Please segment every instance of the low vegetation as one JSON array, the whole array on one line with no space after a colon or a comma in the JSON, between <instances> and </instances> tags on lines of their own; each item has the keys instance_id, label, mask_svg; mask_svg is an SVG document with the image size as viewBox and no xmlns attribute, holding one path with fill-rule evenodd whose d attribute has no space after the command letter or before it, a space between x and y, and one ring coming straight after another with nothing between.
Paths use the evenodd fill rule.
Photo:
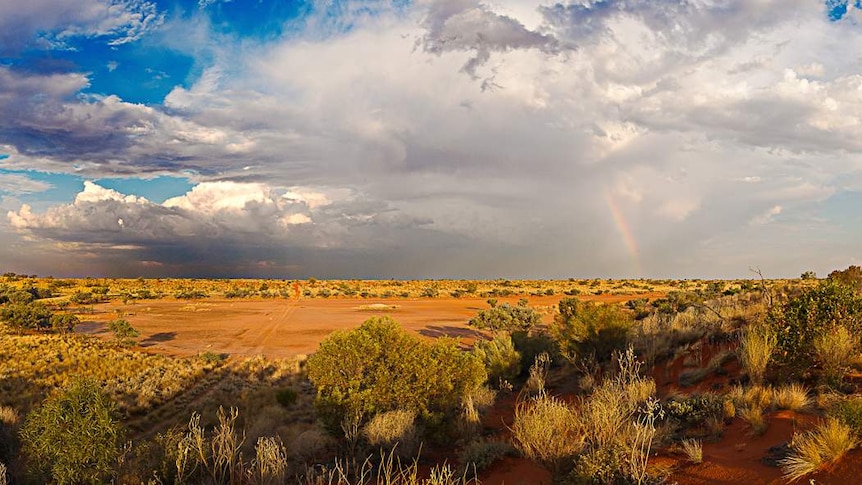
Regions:
<instances>
[{"instance_id":1,"label":"low vegetation","mask_svg":"<svg viewBox=\"0 0 862 485\"><path fill-rule=\"evenodd\" d=\"M560 483L671 483L673 470L655 466L656 454L670 459L674 467L695 470L709 462L711 445L720 439L728 425L745 426L751 435L772 436L779 419L793 419L795 433L778 463L787 480L800 480L814 472L827 473L862 440L862 386L849 373L860 368L859 332L862 328L862 270L852 267L819 281L813 273L796 280L687 281L653 280L480 281L162 280L61 280L6 274L0 289L0 482L29 483L434 484L475 484L501 460L531 460L542 466ZM247 359L205 351L196 357L180 358L143 353L126 306L104 326L114 338L95 338L75 332L94 323L87 315L118 299L128 305L151 298L184 299L334 298L385 299L350 306L358 311L399 313L398 298L474 298L489 304L468 321L473 330L469 344L448 338L431 339L408 332L389 316L372 317L355 329L331 333L307 360ZM435 457L452 450L448 463L434 464L419 456ZM618 305L598 297L627 294L628 301Z\"/></svg>"}]
</instances>

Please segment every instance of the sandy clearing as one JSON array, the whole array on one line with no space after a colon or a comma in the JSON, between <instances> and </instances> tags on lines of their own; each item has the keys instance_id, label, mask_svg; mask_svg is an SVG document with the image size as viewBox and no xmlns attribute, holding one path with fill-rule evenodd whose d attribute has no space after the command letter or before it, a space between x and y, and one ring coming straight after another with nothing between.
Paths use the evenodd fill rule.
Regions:
<instances>
[{"instance_id":1,"label":"sandy clearing","mask_svg":"<svg viewBox=\"0 0 862 485\"><path fill-rule=\"evenodd\" d=\"M334 331L354 328L370 317L388 315L394 318L407 330L428 337L450 336L460 338L468 345L482 335L467 326L467 321L489 305L485 298L435 298L431 299L207 299L190 301L169 299L139 301L132 304L117 302L95 305L95 314L81 316L83 323L77 331L108 337L105 323L121 315L140 331L139 346L147 351L178 356L187 356L209 351L237 356L263 355L275 358L285 358L314 352L321 340ZM551 321L551 311L563 296L528 297L530 305L546 313L545 320ZM658 292L649 294L585 296L581 299L615 302L636 298L664 296ZM367 309L371 305L395 306L394 310ZM518 297L497 299L501 302L517 303Z\"/></svg>"}]
</instances>

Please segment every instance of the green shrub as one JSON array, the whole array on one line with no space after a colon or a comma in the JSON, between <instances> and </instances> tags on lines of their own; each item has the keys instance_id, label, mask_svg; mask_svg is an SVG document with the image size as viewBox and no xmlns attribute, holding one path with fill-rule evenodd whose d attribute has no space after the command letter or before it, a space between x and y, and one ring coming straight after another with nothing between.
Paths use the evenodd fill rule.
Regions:
<instances>
[{"instance_id":1,"label":"green shrub","mask_svg":"<svg viewBox=\"0 0 862 485\"><path fill-rule=\"evenodd\" d=\"M488 375L489 380L493 383L503 379L510 382L516 378L521 372L521 354L515 349L512 338L508 335L498 335L493 340L487 341L478 341L474 346L474 352L479 359L484 362Z\"/></svg>"},{"instance_id":2,"label":"green shrub","mask_svg":"<svg viewBox=\"0 0 862 485\"><path fill-rule=\"evenodd\" d=\"M378 413L399 409L416 412L424 420L452 413L459 409L463 398L478 389L488 378L483 363L472 354L461 351L454 340L444 338L429 342L406 332L389 316L370 318L355 330L334 332L321 343L319 350L307 360L308 377L317 389L316 405L318 414L331 432L337 432L345 418L359 417L361 422Z\"/></svg>"},{"instance_id":3,"label":"green shrub","mask_svg":"<svg viewBox=\"0 0 862 485\"><path fill-rule=\"evenodd\" d=\"M209 296L206 292L199 290L181 290L172 295L177 299L183 299L187 300L208 298Z\"/></svg>"},{"instance_id":4,"label":"green shrub","mask_svg":"<svg viewBox=\"0 0 862 485\"><path fill-rule=\"evenodd\" d=\"M296 402L298 397L298 393L292 388L284 388L277 391L275 395L276 400L282 407L286 408L290 408Z\"/></svg>"},{"instance_id":5,"label":"green shrub","mask_svg":"<svg viewBox=\"0 0 862 485\"><path fill-rule=\"evenodd\" d=\"M839 326L843 326L852 334L858 334L862 329L862 297L852 288L826 280L816 287L805 291L782 306L773 307L769 315L769 321L775 330L778 348L777 357L793 371L804 372L809 370L816 361L814 346L816 338Z\"/></svg>"},{"instance_id":6,"label":"green shrub","mask_svg":"<svg viewBox=\"0 0 862 485\"><path fill-rule=\"evenodd\" d=\"M573 298L566 298L559 301L559 312L551 328L551 334L556 338L562 354L567 358L574 360L586 356L594 356L599 362L608 361L614 353L623 350L627 343L630 330L633 324L632 316L616 305L602 305L591 302L582 302Z\"/></svg>"},{"instance_id":7,"label":"green shrub","mask_svg":"<svg viewBox=\"0 0 862 485\"><path fill-rule=\"evenodd\" d=\"M852 265L844 270L836 270L828 274L829 280L848 287L857 291L862 290L862 267Z\"/></svg>"},{"instance_id":8,"label":"green shrub","mask_svg":"<svg viewBox=\"0 0 862 485\"><path fill-rule=\"evenodd\" d=\"M62 333L71 332L80 322L79 318L75 315L71 314L55 314L50 317L49 322L53 330Z\"/></svg>"},{"instance_id":9,"label":"green shrub","mask_svg":"<svg viewBox=\"0 0 862 485\"><path fill-rule=\"evenodd\" d=\"M575 461L575 467L569 478L570 483L577 484L606 484L629 483L628 477L625 473L628 467L629 453L621 444L615 443L607 447L593 447L578 455Z\"/></svg>"},{"instance_id":10,"label":"green shrub","mask_svg":"<svg viewBox=\"0 0 862 485\"><path fill-rule=\"evenodd\" d=\"M705 394L703 395L697 395L680 399L673 399L664 403L664 408L667 414L668 418L672 419L687 427L691 427L703 423L711 418L723 417L724 411L724 398L713 394Z\"/></svg>"},{"instance_id":11,"label":"green shrub","mask_svg":"<svg viewBox=\"0 0 862 485\"><path fill-rule=\"evenodd\" d=\"M94 293L89 291L84 292L79 290L70 296L69 300L73 303L81 305L86 305L98 303L104 300L104 295L94 295Z\"/></svg>"},{"instance_id":12,"label":"green shrub","mask_svg":"<svg viewBox=\"0 0 862 485\"><path fill-rule=\"evenodd\" d=\"M12 327L20 329L41 329L50 327L50 321L52 313L46 306L38 302L33 302L29 303L6 303L0 311L0 318Z\"/></svg>"},{"instance_id":13,"label":"green shrub","mask_svg":"<svg viewBox=\"0 0 862 485\"><path fill-rule=\"evenodd\" d=\"M508 442L489 439L480 439L469 443L462 452L461 457L461 461L465 466L468 472L474 471L481 471L487 468L495 462L508 455L512 455L516 450Z\"/></svg>"},{"instance_id":14,"label":"green shrub","mask_svg":"<svg viewBox=\"0 0 862 485\"><path fill-rule=\"evenodd\" d=\"M493 304L489 309L480 311L477 316L471 319L467 324L473 327L484 330L513 332L520 331L528 331L535 326L541 323L541 316L532 308L524 304L514 305L504 303L500 305Z\"/></svg>"},{"instance_id":15,"label":"green shrub","mask_svg":"<svg viewBox=\"0 0 862 485\"><path fill-rule=\"evenodd\" d=\"M110 481L118 462L122 432L119 422L115 415L115 404L100 388L96 381L82 380L74 383L66 389L47 398L40 407L28 414L20 432L23 449L27 457L29 470L39 478L49 478L57 484L86 483L105 483Z\"/></svg>"},{"instance_id":16,"label":"green shrub","mask_svg":"<svg viewBox=\"0 0 862 485\"><path fill-rule=\"evenodd\" d=\"M862 397L857 396L835 403L828 409L827 414L831 417L838 419L841 422L850 427L857 437L862 437Z\"/></svg>"},{"instance_id":17,"label":"green shrub","mask_svg":"<svg viewBox=\"0 0 862 485\"><path fill-rule=\"evenodd\" d=\"M138 337L140 333L137 329L133 328L127 320L123 319L110 320L107 325L109 330L114 333L115 338L122 344L130 344L134 342L134 339Z\"/></svg>"},{"instance_id":18,"label":"green shrub","mask_svg":"<svg viewBox=\"0 0 862 485\"><path fill-rule=\"evenodd\" d=\"M532 332L522 331L512 332L511 337L515 348L521 355L521 367L522 371L529 368L540 354L547 354L553 362L559 361L560 352L558 343L555 339L546 333L533 331Z\"/></svg>"}]
</instances>

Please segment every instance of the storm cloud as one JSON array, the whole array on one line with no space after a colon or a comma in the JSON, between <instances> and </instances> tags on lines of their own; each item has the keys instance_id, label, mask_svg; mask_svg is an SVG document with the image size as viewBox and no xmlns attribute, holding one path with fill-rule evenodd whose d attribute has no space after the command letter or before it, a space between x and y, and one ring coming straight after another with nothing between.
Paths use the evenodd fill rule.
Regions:
<instances>
[{"instance_id":1,"label":"storm cloud","mask_svg":"<svg viewBox=\"0 0 862 485\"><path fill-rule=\"evenodd\" d=\"M761 266L769 276L793 276L811 268L819 272L860 263L852 242L862 235L850 205L862 189L859 129L862 122L862 75L848 54L862 48L857 9L831 20L823 4L799 1L657 2L630 0L487 4L466 0L444 0L402 6L374 3L373 15L363 14L362 3L339 11L351 21L339 24L318 11L279 38L247 42L207 28L200 16L176 19L158 10L144 16L163 42L200 58L201 74L193 83L177 84L159 104L131 103L111 93L91 93L86 72L41 73L0 65L0 111L17 115L0 117L0 168L74 174L89 180L116 177L185 176L197 186L160 204L88 182L74 200L39 209L6 202L8 217L0 229L13 248L30 248L20 264L46 273L61 254L89 255L97 272L118 274L249 275L384 277L746 276L750 266ZM92 36L104 31L132 42L141 28L105 27L88 20ZM164 33L183 29L195 32L181 48Z\"/></svg>"}]
</instances>

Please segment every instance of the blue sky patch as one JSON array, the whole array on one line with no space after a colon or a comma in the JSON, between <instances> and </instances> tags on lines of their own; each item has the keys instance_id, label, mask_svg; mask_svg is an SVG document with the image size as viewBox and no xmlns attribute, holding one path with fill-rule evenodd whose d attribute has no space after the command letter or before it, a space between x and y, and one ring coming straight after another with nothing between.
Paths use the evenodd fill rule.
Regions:
<instances>
[{"instance_id":1,"label":"blue sky patch","mask_svg":"<svg viewBox=\"0 0 862 485\"><path fill-rule=\"evenodd\" d=\"M93 181L99 185L116 191L126 195L135 195L144 197L152 202L161 203L170 198L182 195L191 190L195 186L187 179L182 177L168 176L160 176L152 179L126 178L112 178L95 180Z\"/></svg>"}]
</instances>

